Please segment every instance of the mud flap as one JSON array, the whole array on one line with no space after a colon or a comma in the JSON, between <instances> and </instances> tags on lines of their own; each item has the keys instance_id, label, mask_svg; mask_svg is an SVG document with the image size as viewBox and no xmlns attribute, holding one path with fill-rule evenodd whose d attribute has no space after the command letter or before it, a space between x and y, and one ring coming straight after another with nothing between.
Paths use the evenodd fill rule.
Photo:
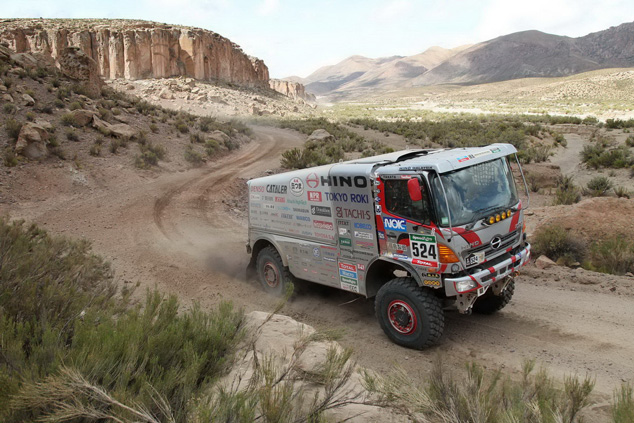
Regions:
<instances>
[{"instance_id":1,"label":"mud flap","mask_svg":"<svg viewBox=\"0 0 634 423\"><path fill-rule=\"evenodd\" d=\"M501 280L496 282L490 286L494 295L499 296L503 293L509 284L514 279L513 276L509 275L509 276Z\"/></svg>"}]
</instances>

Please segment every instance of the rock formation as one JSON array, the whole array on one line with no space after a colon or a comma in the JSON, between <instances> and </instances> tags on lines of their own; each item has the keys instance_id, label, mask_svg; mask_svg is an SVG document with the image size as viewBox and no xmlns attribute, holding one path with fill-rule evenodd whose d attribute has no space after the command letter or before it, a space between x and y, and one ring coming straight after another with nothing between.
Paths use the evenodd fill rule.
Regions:
<instances>
[{"instance_id":1,"label":"rock formation","mask_svg":"<svg viewBox=\"0 0 634 423\"><path fill-rule=\"evenodd\" d=\"M18 53L28 52L40 54L55 61L58 66L64 51L69 47L76 47L96 62L99 73L105 79L125 78L133 80L137 79L188 76L201 80L220 81L250 87L268 87L268 69L262 60L246 55L236 44L214 32L196 28L169 25L145 21L125 20L73 20L51 19L5 19L0 22L0 41L7 43L10 48Z\"/></svg>"},{"instance_id":2,"label":"rock formation","mask_svg":"<svg viewBox=\"0 0 634 423\"><path fill-rule=\"evenodd\" d=\"M312 93L307 93L303 84L296 82L286 80L272 79L269 82L270 88L291 98L296 99L300 99L311 102L315 101L315 97Z\"/></svg>"}]
</instances>

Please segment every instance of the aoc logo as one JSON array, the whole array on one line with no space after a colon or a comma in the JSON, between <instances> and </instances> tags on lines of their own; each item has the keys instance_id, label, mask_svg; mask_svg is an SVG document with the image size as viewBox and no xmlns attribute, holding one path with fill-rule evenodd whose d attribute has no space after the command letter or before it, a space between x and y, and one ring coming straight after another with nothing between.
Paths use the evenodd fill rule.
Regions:
<instances>
[{"instance_id":1,"label":"aoc logo","mask_svg":"<svg viewBox=\"0 0 634 423\"><path fill-rule=\"evenodd\" d=\"M390 230L403 232L407 232L406 220L404 219L392 218L384 217L383 220L384 226L386 230Z\"/></svg>"}]
</instances>

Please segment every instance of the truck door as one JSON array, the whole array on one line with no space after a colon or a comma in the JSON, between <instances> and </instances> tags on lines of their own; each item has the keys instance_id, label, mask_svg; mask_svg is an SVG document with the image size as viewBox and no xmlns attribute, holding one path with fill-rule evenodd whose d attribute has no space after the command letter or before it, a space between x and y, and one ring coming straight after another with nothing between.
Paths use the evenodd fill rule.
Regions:
<instances>
[{"instance_id":1,"label":"truck door","mask_svg":"<svg viewBox=\"0 0 634 423\"><path fill-rule=\"evenodd\" d=\"M416 265L431 268L438 268L438 248L435 234L432 227L433 210L431 206L428 187L424 178L417 174L384 175L380 176L379 192L377 198L377 225L379 240L380 254L397 260L406 261ZM413 199L410 193L413 187L420 191L420 198Z\"/></svg>"}]
</instances>

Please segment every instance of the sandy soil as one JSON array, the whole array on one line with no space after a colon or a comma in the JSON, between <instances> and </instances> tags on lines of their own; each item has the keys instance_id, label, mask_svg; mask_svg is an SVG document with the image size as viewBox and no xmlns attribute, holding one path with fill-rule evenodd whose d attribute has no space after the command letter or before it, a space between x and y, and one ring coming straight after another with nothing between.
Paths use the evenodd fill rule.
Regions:
<instances>
[{"instance_id":1,"label":"sandy soil","mask_svg":"<svg viewBox=\"0 0 634 423\"><path fill-rule=\"evenodd\" d=\"M74 195L50 196L1 205L0 212L39 223L53 232L86 238L94 242L94 250L112 260L122 283L140 282L141 289L156 287L165 292L177 293L187 305L196 300L204 306L211 306L223 300L230 300L247 310L271 310L276 300L263 295L256 281L246 279L246 217L243 210L235 207L235 199L242 193L244 180L278 166L281 152L304 142L304 137L292 131L266 127L254 127L255 139L236 152L202 168L161 173L149 178L104 178L102 186L92 190L79 189ZM466 361L477 360L493 370L500 367L511 373L517 373L525 359L536 359L558 376L574 374L595 376L600 404L590 411L599 421L604 419L612 390L622 382L634 380L634 301L631 278L595 275L593 279L577 270L558 267L543 271L531 267L518 279L515 297L507 308L495 316L465 316L448 311L445 333L438 346L424 351L414 351L393 345L382 332L374 317L373 302L344 292L309 284L300 284L296 294L282 312L319 329L339 329L345 332L340 343L355 349L360 365L388 373L396 363L423 380L437 356L460 369Z\"/></svg>"}]
</instances>

